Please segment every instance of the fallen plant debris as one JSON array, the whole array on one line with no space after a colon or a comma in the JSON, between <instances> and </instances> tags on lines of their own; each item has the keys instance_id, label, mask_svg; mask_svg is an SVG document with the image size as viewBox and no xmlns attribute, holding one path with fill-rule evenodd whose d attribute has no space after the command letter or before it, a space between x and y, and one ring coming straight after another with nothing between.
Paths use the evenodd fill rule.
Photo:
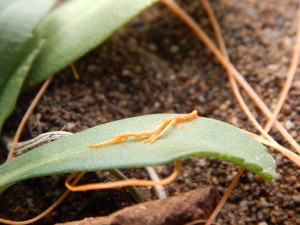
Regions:
<instances>
[{"instance_id":1,"label":"fallen plant debris","mask_svg":"<svg viewBox=\"0 0 300 225\"><path fill-rule=\"evenodd\" d=\"M190 191L173 196L163 200L155 200L130 206L120 210L105 217L85 218L84 220L63 223L59 223L56 225L88 225L95 224L118 225L169 225L184 224L197 219L207 219L214 209L215 208L220 197L216 188L211 186L204 187L200 187Z\"/></svg>"}]
</instances>

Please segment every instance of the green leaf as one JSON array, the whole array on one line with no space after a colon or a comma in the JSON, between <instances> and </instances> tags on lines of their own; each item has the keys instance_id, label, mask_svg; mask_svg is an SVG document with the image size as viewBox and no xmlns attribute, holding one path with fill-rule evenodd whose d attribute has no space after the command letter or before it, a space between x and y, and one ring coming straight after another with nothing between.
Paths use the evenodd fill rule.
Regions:
<instances>
[{"instance_id":1,"label":"green leaf","mask_svg":"<svg viewBox=\"0 0 300 225\"><path fill-rule=\"evenodd\" d=\"M23 83L33 61L35 59L39 52L45 41L43 39L38 42L38 46L34 49L32 51L16 69L16 71L15 71L11 74L9 79L2 91L0 97L0 110L0 132L1 134L3 124L4 122L12 112L16 104L18 96L21 90Z\"/></svg>"},{"instance_id":2,"label":"green leaf","mask_svg":"<svg viewBox=\"0 0 300 225\"><path fill-rule=\"evenodd\" d=\"M5 188L19 181L29 178L78 171L89 171L128 168L136 168L148 166L162 165L176 160L192 156L202 156L213 157L235 163L257 174L267 181L272 183L275 173L275 162L271 155L268 154L265 147L257 142L253 139L236 128L223 122L211 119L200 117L187 122L179 123L160 138L151 144L133 139L117 144L91 149L87 145L95 144L110 139L118 134L131 131L136 132L154 129L161 120L174 115L175 114L155 114L151 115L130 118L104 124L89 129L69 136L39 147L24 154L1 166L0 167L0 190Z\"/></svg>"},{"instance_id":3,"label":"green leaf","mask_svg":"<svg viewBox=\"0 0 300 225\"><path fill-rule=\"evenodd\" d=\"M158 1L158 0L97 0L73 0L62 5L54 10L45 18L36 31L37 35L40 35L47 39L47 43L38 57L34 64L30 74L30 83L38 83L44 80L51 75L64 68L103 42L119 28L128 22L146 8Z\"/></svg>"},{"instance_id":4,"label":"green leaf","mask_svg":"<svg viewBox=\"0 0 300 225\"><path fill-rule=\"evenodd\" d=\"M38 54L44 42L41 38L34 41L32 33L35 27L45 14L53 5L54 0L19 0L9 1L5 0L0 2L0 74L0 134L1 132L3 123L14 109L17 99L24 82L32 63Z\"/></svg>"},{"instance_id":5,"label":"green leaf","mask_svg":"<svg viewBox=\"0 0 300 225\"><path fill-rule=\"evenodd\" d=\"M56 8L47 14L48 10L52 7L55 0L1 0L0 5L0 81L0 120L0 133L5 120L13 110L24 81L26 81L27 86L30 84L36 84L44 80L51 75L57 72L76 60L103 42L119 28L146 8L159 0L108 0L104 1L94 0L75 0L69 1ZM42 39L46 39L46 42L42 49L40 43ZM28 72L29 68L31 71L28 78ZM40 23L39 22L45 14L46 15ZM35 51L39 49L40 55ZM27 61L30 57L32 61ZM15 89L10 89L12 85ZM34 54L35 58L31 58Z\"/></svg>"},{"instance_id":6,"label":"green leaf","mask_svg":"<svg viewBox=\"0 0 300 225\"><path fill-rule=\"evenodd\" d=\"M0 86L0 94L11 74L15 71L19 64L22 63L24 57L28 58L27 57L27 51L24 52L26 44L31 37L32 39L32 32L35 27L40 20L53 4L53 0L13 0L9 1L5 1L1 2L1 6L0 17L0 69L1 73Z\"/></svg>"}]
</instances>

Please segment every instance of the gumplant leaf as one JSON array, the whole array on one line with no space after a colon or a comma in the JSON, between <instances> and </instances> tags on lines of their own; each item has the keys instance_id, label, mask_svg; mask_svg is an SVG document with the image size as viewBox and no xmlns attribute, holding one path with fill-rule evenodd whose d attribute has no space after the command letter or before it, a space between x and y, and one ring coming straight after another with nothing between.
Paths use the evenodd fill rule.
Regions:
<instances>
[{"instance_id":1,"label":"gumplant leaf","mask_svg":"<svg viewBox=\"0 0 300 225\"><path fill-rule=\"evenodd\" d=\"M17 182L28 178L80 171L90 171L129 168L135 168L160 165L191 156L200 156L213 157L235 163L257 174L267 181L273 182L275 174L275 162L271 155L267 153L266 148L255 140L242 132L233 126L217 120L199 117L190 121L179 123L152 144L130 139L121 143L92 149L87 146L110 139L118 134L131 131L136 132L154 129L159 122L167 117L174 116L174 114L154 114L152 115L140 116L116 121L93 127L84 131L65 137L34 149L0 166L0 190L5 188Z\"/></svg>"},{"instance_id":2,"label":"gumplant leaf","mask_svg":"<svg viewBox=\"0 0 300 225\"><path fill-rule=\"evenodd\" d=\"M57 72L76 60L103 42L119 28L145 9L159 0L83 0L70 0L60 5L48 13L56 1L54 0L2 0L0 3L0 106L0 133L4 122L13 110L24 81L26 81L26 87L36 84L44 80L51 75ZM46 39L45 45L41 48L41 40ZM10 90L11 86L14 86L14 90ZM8 93L13 92L11 96ZM28 76L29 69L31 71Z\"/></svg>"},{"instance_id":3,"label":"gumplant leaf","mask_svg":"<svg viewBox=\"0 0 300 225\"><path fill-rule=\"evenodd\" d=\"M19 64L15 71L11 74L9 79L6 83L0 95L0 132L1 134L2 127L4 122L12 112L15 106L24 81L32 63L38 54L45 41L46 40L42 39L38 42L38 45L33 48L30 54L28 54L26 58Z\"/></svg>"},{"instance_id":4,"label":"gumplant leaf","mask_svg":"<svg viewBox=\"0 0 300 225\"><path fill-rule=\"evenodd\" d=\"M42 46L43 40L39 39L34 41L32 33L37 24L54 4L54 0L3 0L0 4L0 83L0 132L5 119L6 119L13 110L18 96L27 74L32 63Z\"/></svg>"},{"instance_id":5,"label":"gumplant leaf","mask_svg":"<svg viewBox=\"0 0 300 225\"><path fill-rule=\"evenodd\" d=\"M49 13L36 30L37 35L40 35L47 39L47 42L40 55L39 55L32 68L29 79L31 83L37 83L45 79L49 76L64 68L103 42L119 28L125 24L146 8L158 1L158 0L85 0L74 0L65 3Z\"/></svg>"},{"instance_id":6,"label":"gumplant leaf","mask_svg":"<svg viewBox=\"0 0 300 225\"><path fill-rule=\"evenodd\" d=\"M0 86L0 90L2 90L13 71L18 67L19 63L23 61L23 58L27 56L25 51L26 44L30 38L32 38L32 33L34 29L38 23L45 14L52 6L54 1L52 0L12 0L1 2L0 19L0 69L1 73Z\"/></svg>"}]
</instances>

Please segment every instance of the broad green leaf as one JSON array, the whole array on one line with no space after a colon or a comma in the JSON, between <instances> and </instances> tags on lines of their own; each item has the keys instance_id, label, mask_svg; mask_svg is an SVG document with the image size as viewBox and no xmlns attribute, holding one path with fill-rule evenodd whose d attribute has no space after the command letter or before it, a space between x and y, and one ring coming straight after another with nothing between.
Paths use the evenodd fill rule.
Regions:
<instances>
[{"instance_id":1,"label":"broad green leaf","mask_svg":"<svg viewBox=\"0 0 300 225\"><path fill-rule=\"evenodd\" d=\"M19 94L29 70L33 61L41 48L43 40L41 39L33 40L33 37L32 33L35 27L45 14L53 5L54 0L11 0L9 1L5 0L0 2L0 81L0 134L1 132L3 123L13 110Z\"/></svg>"},{"instance_id":2,"label":"broad green leaf","mask_svg":"<svg viewBox=\"0 0 300 225\"><path fill-rule=\"evenodd\" d=\"M78 171L89 171L128 168L136 168L148 166L162 165L176 160L192 156L200 156L213 157L235 163L257 174L267 181L272 183L275 173L275 162L271 155L268 154L265 147L257 142L253 139L236 128L223 122L211 119L200 117L190 121L179 123L160 138L151 144L133 139L120 143L98 148L91 149L87 146L110 139L118 134L131 131L136 132L150 130L156 127L161 120L174 115L175 114L155 114L151 115L130 118L112 122L97 126L39 147L13 159L13 160L0 166L0 190L5 188L19 181L29 178Z\"/></svg>"},{"instance_id":3,"label":"broad green leaf","mask_svg":"<svg viewBox=\"0 0 300 225\"><path fill-rule=\"evenodd\" d=\"M24 60L21 64L19 64L15 71L11 74L9 79L3 89L0 96L0 132L1 134L2 127L4 122L12 112L16 104L18 96L21 90L24 81L32 63L38 54L45 41L43 39L38 42L38 44L35 49L33 49L31 53Z\"/></svg>"},{"instance_id":4,"label":"broad green leaf","mask_svg":"<svg viewBox=\"0 0 300 225\"><path fill-rule=\"evenodd\" d=\"M1 2L1 6L0 17L0 71L1 75L0 84L0 94L10 76L17 68L22 62L24 57L27 58L27 52L25 48L26 44L31 37L32 39L32 32L33 30L41 19L53 4L54 0L13 0L9 1L5 1Z\"/></svg>"},{"instance_id":5,"label":"broad green leaf","mask_svg":"<svg viewBox=\"0 0 300 225\"><path fill-rule=\"evenodd\" d=\"M97 46L104 41L119 28L143 10L159 0L83 0L71 0L57 7L47 14L47 11L52 7L55 0L1 0L0 5L0 95L1 100L0 105L0 133L5 120L12 111L25 78L27 85L41 82L49 76L62 69ZM24 67L27 61L39 47L41 39L46 39L46 43L33 63L27 64L28 68L24 74L19 72L24 71ZM17 79L19 84L15 86L14 90L9 90L7 85L12 85ZM31 69L30 80L27 76L28 69ZM15 92L11 96L7 97L10 91ZM44 15L46 16L38 26L39 22ZM34 68L30 68L31 64ZM23 77L16 77L19 75Z\"/></svg>"},{"instance_id":6,"label":"broad green leaf","mask_svg":"<svg viewBox=\"0 0 300 225\"><path fill-rule=\"evenodd\" d=\"M125 24L146 8L158 1L158 0L84 0L73 0L62 5L51 12L43 21L39 26L36 33L47 39L47 43L38 57L34 64L30 74L30 79L31 83L38 83L67 66L103 42L119 28Z\"/></svg>"}]
</instances>

